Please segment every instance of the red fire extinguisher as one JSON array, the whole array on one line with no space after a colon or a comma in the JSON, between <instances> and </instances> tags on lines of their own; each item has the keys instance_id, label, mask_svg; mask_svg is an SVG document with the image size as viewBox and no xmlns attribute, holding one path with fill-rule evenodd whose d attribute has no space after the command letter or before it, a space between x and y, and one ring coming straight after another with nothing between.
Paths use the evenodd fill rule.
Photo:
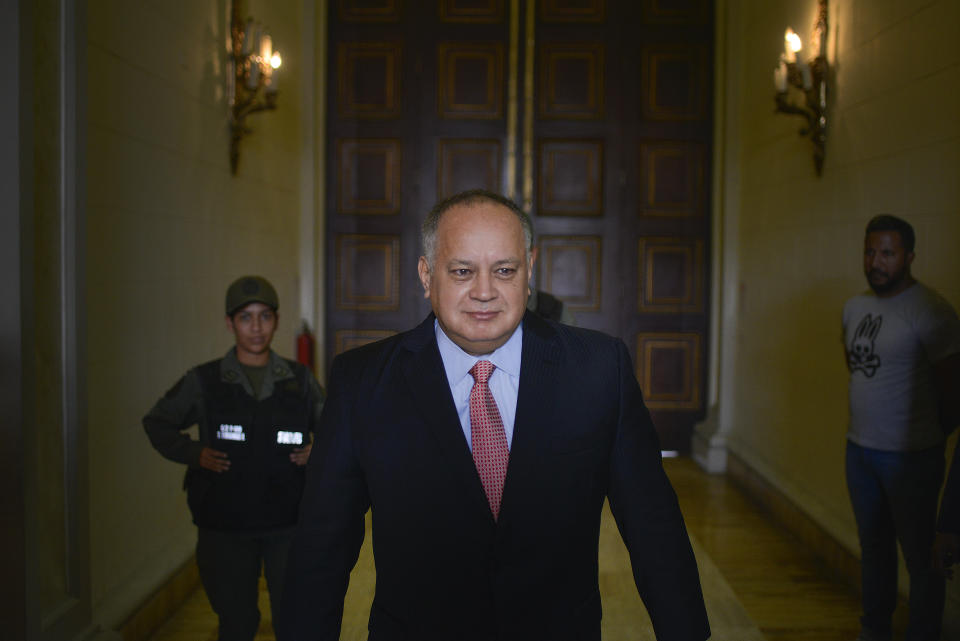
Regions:
<instances>
[{"instance_id":1,"label":"red fire extinguisher","mask_svg":"<svg viewBox=\"0 0 960 641\"><path fill-rule=\"evenodd\" d=\"M304 365L316 376L314 355L315 349L315 339L309 328L308 322L304 319L301 331L296 337L296 357L298 362Z\"/></svg>"}]
</instances>

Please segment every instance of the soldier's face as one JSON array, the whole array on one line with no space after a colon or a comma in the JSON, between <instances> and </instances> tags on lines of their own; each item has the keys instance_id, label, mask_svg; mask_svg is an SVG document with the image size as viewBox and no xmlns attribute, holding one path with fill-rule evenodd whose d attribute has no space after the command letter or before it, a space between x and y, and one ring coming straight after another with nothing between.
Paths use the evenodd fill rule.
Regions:
<instances>
[{"instance_id":1,"label":"soldier's face","mask_svg":"<svg viewBox=\"0 0 960 641\"><path fill-rule=\"evenodd\" d=\"M517 217L505 206L490 201L455 206L443 214L437 227L434 265L430 266L425 257L421 257L418 270L425 292L440 325L449 338L469 355L489 354L507 341L521 321L526 307L532 262L528 257L523 229Z\"/></svg>"},{"instance_id":2,"label":"soldier's face","mask_svg":"<svg viewBox=\"0 0 960 641\"><path fill-rule=\"evenodd\" d=\"M909 276L910 265L914 257L914 253L905 251L899 231L877 231L867 234L865 240L863 262L864 272L871 288L880 295L897 290Z\"/></svg>"},{"instance_id":3,"label":"soldier's face","mask_svg":"<svg viewBox=\"0 0 960 641\"><path fill-rule=\"evenodd\" d=\"M264 304L254 302L243 307L227 318L227 324L235 336L237 350L240 357L244 354L255 356L261 355L268 352L277 326L277 314L272 308Z\"/></svg>"}]
</instances>

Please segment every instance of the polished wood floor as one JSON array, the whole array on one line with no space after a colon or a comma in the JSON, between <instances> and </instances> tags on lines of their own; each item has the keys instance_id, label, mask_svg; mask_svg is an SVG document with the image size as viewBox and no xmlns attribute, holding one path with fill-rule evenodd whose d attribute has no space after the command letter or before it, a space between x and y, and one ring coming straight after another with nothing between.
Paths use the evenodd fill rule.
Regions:
<instances>
[{"instance_id":1,"label":"polished wood floor","mask_svg":"<svg viewBox=\"0 0 960 641\"><path fill-rule=\"evenodd\" d=\"M770 524L759 509L724 477L706 475L689 459L667 459L664 464L678 494L697 557L714 634L712 640L721 641L852 641L858 634L858 600L852 588L830 579L831 574L817 559L794 543L790 535ZM601 536L601 586L604 608L603 631L605 641L653 639L649 624L633 585L625 550L618 539L612 520L606 511ZM150 641L212 641L216 639L216 620L202 591L198 589ZM374 582L372 560L367 542L351 578L341 640L350 641L366 639L365 625ZM257 641L273 641L266 594L261 585L261 609L263 616ZM899 615L895 626L902 631L904 617Z\"/></svg>"},{"instance_id":2,"label":"polished wood floor","mask_svg":"<svg viewBox=\"0 0 960 641\"><path fill-rule=\"evenodd\" d=\"M797 543L791 535L770 522L762 511L738 488L724 477L707 475L690 459L665 460L665 467L678 494L688 529L720 571L746 611L768 641L853 641L859 633L859 598L853 588L832 578L833 574L820 560ZM901 639L905 624L900 607L893 627ZM715 635L715 641L729 641Z\"/></svg>"}]
</instances>

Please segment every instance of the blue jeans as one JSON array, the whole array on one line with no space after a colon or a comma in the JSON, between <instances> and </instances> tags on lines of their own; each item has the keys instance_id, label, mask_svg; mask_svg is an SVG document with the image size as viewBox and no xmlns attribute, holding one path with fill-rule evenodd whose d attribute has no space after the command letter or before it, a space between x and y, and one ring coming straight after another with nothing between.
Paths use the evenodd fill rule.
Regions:
<instances>
[{"instance_id":1,"label":"blue jeans","mask_svg":"<svg viewBox=\"0 0 960 641\"><path fill-rule=\"evenodd\" d=\"M931 550L934 541L938 494L943 480L945 463L943 446L912 452L883 451L862 447L848 440L846 454L846 478L857 526L862 553L862 628L880 641L891 640L891 621L897 599L898 559L896 545L899 540L910 578L909 603L910 613L906 641L939 641L945 593L944 579L931 568Z\"/></svg>"}]
</instances>

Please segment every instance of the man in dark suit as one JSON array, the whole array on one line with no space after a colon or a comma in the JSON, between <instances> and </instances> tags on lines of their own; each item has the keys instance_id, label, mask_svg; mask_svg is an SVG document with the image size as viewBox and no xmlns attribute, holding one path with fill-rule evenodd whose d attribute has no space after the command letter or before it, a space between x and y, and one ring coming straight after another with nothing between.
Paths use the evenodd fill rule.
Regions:
<instances>
[{"instance_id":1,"label":"man in dark suit","mask_svg":"<svg viewBox=\"0 0 960 641\"><path fill-rule=\"evenodd\" d=\"M310 463L298 530L290 559L280 631L282 641L336 640L339 635L345 592L364 537L364 513L371 507L377 588L369 620L369 640L518 641L600 639L601 606L598 582L598 538L603 500L607 498L631 557L635 581L660 641L702 641L710 635L697 568L674 492L662 469L659 444L623 342L599 333L548 322L525 310L532 264L530 218L512 202L487 191L461 193L437 205L424 223L419 275L434 312L416 329L338 356L332 366L328 396Z\"/></svg>"}]
</instances>

